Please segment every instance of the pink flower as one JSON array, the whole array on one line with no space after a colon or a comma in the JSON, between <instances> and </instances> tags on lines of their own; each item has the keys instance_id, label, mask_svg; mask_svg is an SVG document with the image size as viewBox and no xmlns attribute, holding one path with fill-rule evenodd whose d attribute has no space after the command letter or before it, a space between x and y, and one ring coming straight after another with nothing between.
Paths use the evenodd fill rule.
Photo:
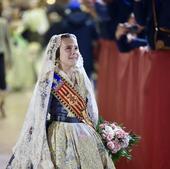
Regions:
<instances>
[{"instance_id":1,"label":"pink flower","mask_svg":"<svg viewBox=\"0 0 170 169\"><path fill-rule=\"evenodd\" d=\"M105 120L104 123L104 124L108 124L106 125L111 124L109 122Z\"/></svg>"},{"instance_id":2,"label":"pink flower","mask_svg":"<svg viewBox=\"0 0 170 169\"><path fill-rule=\"evenodd\" d=\"M105 139L106 139L106 134L104 133L102 133L102 138Z\"/></svg>"},{"instance_id":3,"label":"pink flower","mask_svg":"<svg viewBox=\"0 0 170 169\"><path fill-rule=\"evenodd\" d=\"M114 148L112 151L112 153L116 153L122 148L120 144L118 142L114 141L113 140Z\"/></svg>"},{"instance_id":4,"label":"pink flower","mask_svg":"<svg viewBox=\"0 0 170 169\"><path fill-rule=\"evenodd\" d=\"M103 128L102 133L106 135L108 134L107 131L106 132Z\"/></svg>"},{"instance_id":5,"label":"pink flower","mask_svg":"<svg viewBox=\"0 0 170 169\"><path fill-rule=\"evenodd\" d=\"M110 125L114 130L116 127L117 126L113 123L111 123Z\"/></svg>"},{"instance_id":6,"label":"pink flower","mask_svg":"<svg viewBox=\"0 0 170 169\"><path fill-rule=\"evenodd\" d=\"M103 124L105 123L101 124L98 126L102 129L106 128L105 127L105 124Z\"/></svg>"},{"instance_id":7,"label":"pink flower","mask_svg":"<svg viewBox=\"0 0 170 169\"><path fill-rule=\"evenodd\" d=\"M111 141L113 139L114 135L111 133L109 133L106 137L107 142L108 141Z\"/></svg>"},{"instance_id":8,"label":"pink flower","mask_svg":"<svg viewBox=\"0 0 170 169\"><path fill-rule=\"evenodd\" d=\"M124 138L126 136L126 132L122 130L117 130L116 133L116 137L119 138Z\"/></svg>"},{"instance_id":9,"label":"pink flower","mask_svg":"<svg viewBox=\"0 0 170 169\"><path fill-rule=\"evenodd\" d=\"M114 147L114 143L111 141L110 140L107 144L107 147L111 150L113 150L115 146Z\"/></svg>"}]
</instances>

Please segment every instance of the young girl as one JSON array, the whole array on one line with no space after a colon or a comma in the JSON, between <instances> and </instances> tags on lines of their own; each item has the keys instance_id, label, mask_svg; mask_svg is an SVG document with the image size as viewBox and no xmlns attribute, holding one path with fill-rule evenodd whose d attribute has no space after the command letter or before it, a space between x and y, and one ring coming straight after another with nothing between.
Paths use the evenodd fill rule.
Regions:
<instances>
[{"instance_id":1,"label":"young girl","mask_svg":"<svg viewBox=\"0 0 170 169\"><path fill-rule=\"evenodd\" d=\"M7 168L18 169L96 169L115 169L114 165L105 148L99 136L96 132L95 129L98 119L98 112L93 90L83 67L83 63L82 56L80 55L76 38L73 34L62 34L53 36L48 44L45 56L45 61L39 78L35 88L25 121L21 135L13 151L13 156L10 161Z\"/></svg>"}]
</instances>

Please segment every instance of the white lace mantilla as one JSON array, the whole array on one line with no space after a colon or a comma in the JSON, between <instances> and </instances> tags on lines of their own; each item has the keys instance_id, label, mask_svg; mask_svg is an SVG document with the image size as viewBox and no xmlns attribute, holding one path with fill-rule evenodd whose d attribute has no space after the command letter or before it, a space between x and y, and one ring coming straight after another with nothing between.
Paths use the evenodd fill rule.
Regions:
<instances>
[{"instance_id":1,"label":"white lace mantilla","mask_svg":"<svg viewBox=\"0 0 170 169\"><path fill-rule=\"evenodd\" d=\"M51 90L55 65L55 56L57 48L60 46L61 40L61 35L54 35L50 40L44 55L44 60L41 73L35 87L29 106L25 119L23 127L19 138L13 150L14 158L11 163L6 169L31 169L31 165L35 169L54 169L54 166L52 162L48 144L47 142L46 127L45 122L46 124L46 119L49 99ZM90 116L95 125L98 119L98 111L94 95L90 81L88 78L83 66L83 61L82 56L80 56L76 66L81 73L84 77L85 85L88 92L88 105L87 109ZM76 38L73 34L72 37Z\"/></svg>"}]
</instances>

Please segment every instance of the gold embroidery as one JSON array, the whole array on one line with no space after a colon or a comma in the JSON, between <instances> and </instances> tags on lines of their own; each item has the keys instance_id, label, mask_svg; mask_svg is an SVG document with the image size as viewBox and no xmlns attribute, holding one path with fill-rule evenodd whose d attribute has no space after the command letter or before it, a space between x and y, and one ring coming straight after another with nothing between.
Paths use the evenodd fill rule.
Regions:
<instances>
[{"instance_id":1,"label":"gold embroidery","mask_svg":"<svg viewBox=\"0 0 170 169\"><path fill-rule=\"evenodd\" d=\"M70 105L75 106L78 100L77 96L74 95L70 93L69 93L66 95L68 99Z\"/></svg>"},{"instance_id":2,"label":"gold embroidery","mask_svg":"<svg viewBox=\"0 0 170 169\"><path fill-rule=\"evenodd\" d=\"M55 166L55 169L80 169L78 168L85 169L115 169L114 165L105 148L102 142L100 137L95 131L95 130L82 123L71 124L65 123L53 122L50 126L48 130L48 139L49 145L51 152L52 159Z\"/></svg>"},{"instance_id":3,"label":"gold embroidery","mask_svg":"<svg viewBox=\"0 0 170 169\"><path fill-rule=\"evenodd\" d=\"M75 90L73 86L68 83L64 78L60 76L62 80L59 85L57 83L56 83L55 78L53 82L54 84L57 84L56 86L54 85L54 88L52 90L53 95L57 98L58 98L60 102L74 114L78 119L91 126L92 127L94 127L92 122L86 111L86 103L79 93ZM56 72L55 71L56 75L58 75L59 76Z\"/></svg>"}]
</instances>

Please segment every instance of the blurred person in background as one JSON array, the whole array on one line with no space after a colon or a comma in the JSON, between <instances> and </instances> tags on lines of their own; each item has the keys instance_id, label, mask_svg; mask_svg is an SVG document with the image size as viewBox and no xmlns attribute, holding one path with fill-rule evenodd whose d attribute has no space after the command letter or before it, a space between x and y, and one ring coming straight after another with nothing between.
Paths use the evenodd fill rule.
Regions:
<instances>
[{"instance_id":1,"label":"blurred person in background","mask_svg":"<svg viewBox=\"0 0 170 169\"><path fill-rule=\"evenodd\" d=\"M84 11L81 7L80 1L79 3L78 0L71 0L67 8L68 13L67 14L63 20L63 31L66 32L75 34L77 38L79 45L80 51L82 54L84 61L84 66L86 71L89 78L92 78L92 75L94 71L94 57L95 59L94 53L95 47L96 49L98 45L98 41L99 35L96 26L96 24L92 16L89 12Z\"/></svg>"},{"instance_id":2,"label":"blurred person in background","mask_svg":"<svg viewBox=\"0 0 170 169\"><path fill-rule=\"evenodd\" d=\"M47 9L47 15L49 22L49 27L47 31L45 33L43 37L43 46L45 47L48 43L50 39L53 35L63 33L63 20L65 16L66 13L65 12L66 4L60 4L56 3L56 4L48 6Z\"/></svg>"},{"instance_id":3,"label":"blurred person in background","mask_svg":"<svg viewBox=\"0 0 170 169\"><path fill-rule=\"evenodd\" d=\"M45 53L44 62L41 73L36 85L28 110L21 135L13 151L13 155L6 169L20 169L18 168L27 169L69 169L67 168L74 169L115 169L114 164L103 144L101 139L98 135L95 130L98 120L98 111L93 90L89 79L83 67L83 59L79 51L77 40L74 34L65 33L67 34L54 35L50 40Z\"/></svg>"},{"instance_id":4,"label":"blurred person in background","mask_svg":"<svg viewBox=\"0 0 170 169\"><path fill-rule=\"evenodd\" d=\"M146 38L145 33L142 27L141 27L137 24L133 13L132 13L129 18L127 22L123 23L119 23L116 30L115 35L116 40L117 44L118 47L120 52L129 52L134 49L138 48L142 46L147 46L148 44Z\"/></svg>"},{"instance_id":5,"label":"blurred person in background","mask_svg":"<svg viewBox=\"0 0 170 169\"><path fill-rule=\"evenodd\" d=\"M24 89L32 87L35 82L36 78L35 72L33 66L34 59L34 55L32 54L30 49L30 45L26 39L22 36L22 34L25 29L22 19L22 14L19 7L18 6L14 6L13 8L12 15L12 19L10 23L11 35L11 48L13 56L13 64L11 68L8 72L7 79L7 81L11 89L14 90L18 91Z\"/></svg>"},{"instance_id":6,"label":"blurred person in background","mask_svg":"<svg viewBox=\"0 0 170 169\"><path fill-rule=\"evenodd\" d=\"M99 64L97 83L98 96L99 108L100 112L102 112L105 117L110 115L108 114L113 114L113 104L116 104L117 100L113 100L114 94L115 96L115 91L116 85L114 85L114 83L117 71L117 56L118 56L120 52L117 45L117 41L115 35L116 30L119 23L122 23L127 22L128 19L133 10L133 5L132 0L103 0L103 2L102 2L98 0L97 2L103 7L99 9L99 5L95 7L99 10L97 10L100 14L105 19L102 25L100 24L102 29L101 30L101 35L102 35L100 43L99 57L98 66Z\"/></svg>"},{"instance_id":7,"label":"blurred person in background","mask_svg":"<svg viewBox=\"0 0 170 169\"><path fill-rule=\"evenodd\" d=\"M7 88L6 79L6 65L7 67L11 66L12 61L11 56L10 37L9 39L8 25L7 21L2 16L3 6L1 0L0 2L0 112L3 118L4 117L5 117L4 103L5 101L5 92Z\"/></svg>"},{"instance_id":8,"label":"blurred person in background","mask_svg":"<svg viewBox=\"0 0 170 169\"><path fill-rule=\"evenodd\" d=\"M81 2L82 10L90 14L94 21L97 21L99 19L98 16L98 15L95 8L95 2L97 1L89 0L80 0L77 2Z\"/></svg>"},{"instance_id":9,"label":"blurred person in background","mask_svg":"<svg viewBox=\"0 0 170 169\"><path fill-rule=\"evenodd\" d=\"M32 1L29 1L29 8L23 12L22 16L22 20L24 27L24 32L22 34L25 39L29 42L35 42L35 41L41 44L43 43L43 37L44 33L48 30L49 26L48 18L47 17L46 12L46 8L44 6L40 6L39 1L34 0L30 0Z\"/></svg>"},{"instance_id":10,"label":"blurred person in background","mask_svg":"<svg viewBox=\"0 0 170 169\"><path fill-rule=\"evenodd\" d=\"M102 0L95 0L94 5L94 7L98 17L97 18L97 26L100 36L101 39L111 39L112 35L110 33L112 30L112 26L113 22L109 14L109 13L106 3Z\"/></svg>"},{"instance_id":11,"label":"blurred person in background","mask_svg":"<svg viewBox=\"0 0 170 169\"><path fill-rule=\"evenodd\" d=\"M149 1L145 0L134 0L134 12L137 23L146 30L149 48L153 50L158 50L162 48L164 51L166 48L166 44L167 42L167 47L169 46L170 40L169 36L167 36L166 37L165 35L167 31L167 35L169 35L168 34L170 27L170 21L169 23L170 15L169 11L170 5L170 4L169 0L163 0L165 1L157 0L153 0ZM164 35L164 43L162 39L162 45L160 41L157 42L159 43L156 43L157 39L157 34L159 34L161 29L162 31L163 29ZM169 50L165 51L168 52L169 52ZM144 10L145 12L145 13L143 12Z\"/></svg>"},{"instance_id":12,"label":"blurred person in background","mask_svg":"<svg viewBox=\"0 0 170 169\"><path fill-rule=\"evenodd\" d=\"M128 19L133 10L133 0L102 0L106 3L107 9L112 21L112 25L109 26L112 26L112 32L110 36L111 36L114 41L115 39L115 32L118 24L121 23L127 22Z\"/></svg>"},{"instance_id":13,"label":"blurred person in background","mask_svg":"<svg viewBox=\"0 0 170 169\"><path fill-rule=\"evenodd\" d=\"M169 13L170 5L170 0L134 0L134 11L136 19L138 24L146 30L148 42L148 50L142 55L145 60L145 65L147 64L149 68L148 73L144 76L148 78L145 83L144 98L144 111L142 115L143 117L143 123L144 129L142 132L143 136L143 152L145 152L143 161L141 167L138 168L143 169L147 168L152 169L166 169L170 168L169 152L170 148L170 133L168 129L169 128L170 110L169 102L170 98L170 11ZM137 160L136 165L139 164ZM139 121L142 119L138 119Z\"/></svg>"}]
</instances>

